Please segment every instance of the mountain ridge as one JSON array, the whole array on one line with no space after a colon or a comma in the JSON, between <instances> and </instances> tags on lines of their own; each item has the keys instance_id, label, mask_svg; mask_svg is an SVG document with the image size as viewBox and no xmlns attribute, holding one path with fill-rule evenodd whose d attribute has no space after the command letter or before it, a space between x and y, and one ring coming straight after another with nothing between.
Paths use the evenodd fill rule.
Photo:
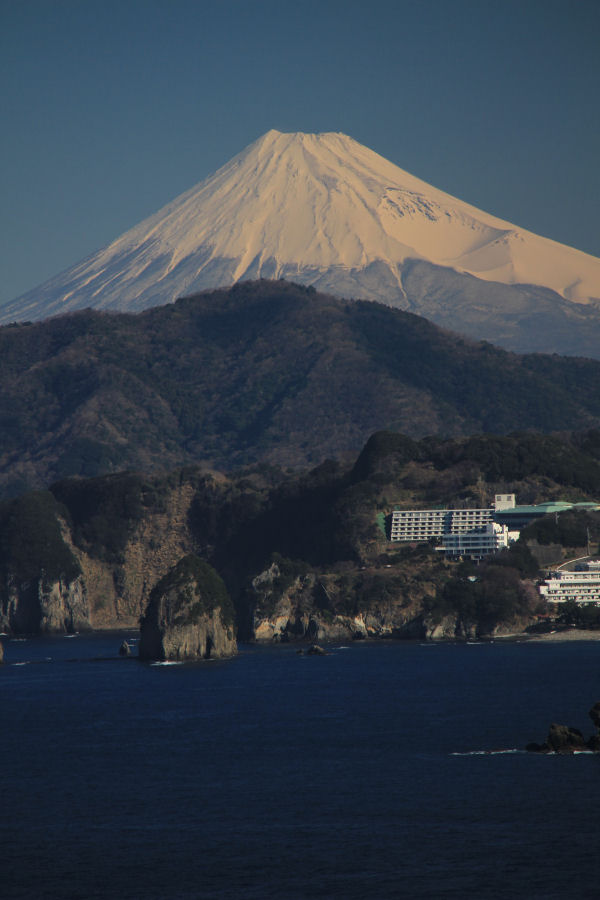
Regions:
<instances>
[{"instance_id":1,"label":"mountain ridge","mask_svg":"<svg viewBox=\"0 0 600 900\"><path fill-rule=\"evenodd\" d=\"M90 476L130 469L149 472L195 463L228 470L253 463L297 468L357 452L372 432L384 429L402 431L415 438L430 434L454 436L481 431L504 433L518 430L567 431L600 428L600 364L594 360L536 355L522 356L441 329L419 316L367 301L347 301L315 292L313 288L282 282L257 281L202 294L139 313L76 312L39 323L0 327L0 494L11 495L72 475Z\"/></svg>"}]
</instances>

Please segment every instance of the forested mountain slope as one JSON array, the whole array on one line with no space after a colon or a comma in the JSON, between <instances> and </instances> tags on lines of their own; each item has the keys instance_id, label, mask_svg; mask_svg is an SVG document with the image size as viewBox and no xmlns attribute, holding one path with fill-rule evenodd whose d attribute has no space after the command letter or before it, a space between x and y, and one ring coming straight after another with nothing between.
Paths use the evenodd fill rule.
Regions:
<instances>
[{"instance_id":1,"label":"forested mountain slope","mask_svg":"<svg viewBox=\"0 0 600 900\"><path fill-rule=\"evenodd\" d=\"M90 476L130 469L152 473L192 462L226 470L257 461L299 468L330 457L356 454L372 432L382 429L399 430L414 438L429 434L456 436L482 431L504 433L519 429L546 431L592 428L600 425L600 361L539 355L521 356L444 331L418 316L370 302L340 300L291 283L259 281L194 296L137 314L105 313L87 310L37 323L0 328L0 493L7 497L70 475Z\"/></svg>"}]
</instances>

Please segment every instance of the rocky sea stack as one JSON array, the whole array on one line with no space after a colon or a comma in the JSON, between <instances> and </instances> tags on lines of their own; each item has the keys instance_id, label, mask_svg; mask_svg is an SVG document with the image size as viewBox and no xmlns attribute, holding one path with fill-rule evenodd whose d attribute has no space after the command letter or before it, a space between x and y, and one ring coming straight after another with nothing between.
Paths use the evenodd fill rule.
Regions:
<instances>
[{"instance_id":1,"label":"rocky sea stack","mask_svg":"<svg viewBox=\"0 0 600 900\"><path fill-rule=\"evenodd\" d=\"M230 657L237 653L235 634L235 614L233 605L221 578L211 566L194 555L188 555L182 559L162 578L151 592L146 612L141 621L139 651L139 658L149 660L193 660Z\"/></svg>"},{"instance_id":2,"label":"rocky sea stack","mask_svg":"<svg viewBox=\"0 0 600 900\"><path fill-rule=\"evenodd\" d=\"M589 716L598 731L587 740L580 730L573 727L552 723L546 740L542 745L534 742L527 745L526 751L542 753L554 753L566 755L578 752L600 752L600 702L596 702L589 712Z\"/></svg>"}]
</instances>

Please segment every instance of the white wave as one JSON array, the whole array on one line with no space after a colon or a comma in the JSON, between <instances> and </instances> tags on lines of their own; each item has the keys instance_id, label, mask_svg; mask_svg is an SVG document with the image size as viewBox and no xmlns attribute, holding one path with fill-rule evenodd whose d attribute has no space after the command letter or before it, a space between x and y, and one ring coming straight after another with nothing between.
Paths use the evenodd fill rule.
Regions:
<instances>
[{"instance_id":1,"label":"white wave","mask_svg":"<svg viewBox=\"0 0 600 900\"><path fill-rule=\"evenodd\" d=\"M14 663L10 664L13 666L24 666L29 664L31 662L29 661L23 661Z\"/></svg>"},{"instance_id":2,"label":"white wave","mask_svg":"<svg viewBox=\"0 0 600 900\"><path fill-rule=\"evenodd\" d=\"M508 748L510 749L490 750L479 750L460 752L452 752L451 756L481 756L502 755L519 754L527 752L516 748Z\"/></svg>"},{"instance_id":3,"label":"white wave","mask_svg":"<svg viewBox=\"0 0 600 900\"><path fill-rule=\"evenodd\" d=\"M165 660L163 661L156 661L150 664L153 666L174 666L181 665L184 663L181 661L177 661Z\"/></svg>"}]
</instances>

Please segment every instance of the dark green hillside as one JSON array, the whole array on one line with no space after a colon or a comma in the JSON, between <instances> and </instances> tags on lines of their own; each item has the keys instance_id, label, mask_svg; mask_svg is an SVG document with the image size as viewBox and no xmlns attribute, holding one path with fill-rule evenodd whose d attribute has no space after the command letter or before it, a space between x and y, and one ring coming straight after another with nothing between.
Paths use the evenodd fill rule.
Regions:
<instances>
[{"instance_id":1,"label":"dark green hillside","mask_svg":"<svg viewBox=\"0 0 600 900\"><path fill-rule=\"evenodd\" d=\"M70 581L79 574L79 567L73 555L63 540L58 517L65 517L66 511L49 491L31 492L13 500L0 503L0 573L5 586L9 574L19 580L26 581L42 576L48 583L63 578Z\"/></svg>"},{"instance_id":2,"label":"dark green hillside","mask_svg":"<svg viewBox=\"0 0 600 900\"><path fill-rule=\"evenodd\" d=\"M290 283L260 281L206 293L135 315L84 311L39 323L0 328L0 495L9 496L74 475L86 477L130 469L152 473L195 462L226 471L259 461L286 467L307 467L328 458L356 455L370 434L381 429L400 431L414 439L427 434L454 436L482 431L500 434L518 429L547 431L600 428L600 362L545 356L519 356L445 332L420 317L374 303L336 299Z\"/></svg>"},{"instance_id":3,"label":"dark green hillside","mask_svg":"<svg viewBox=\"0 0 600 900\"><path fill-rule=\"evenodd\" d=\"M587 440L583 433L570 438L519 433L506 436L479 436L442 441L429 438L416 441L398 433L380 432L370 437L353 467L345 467L331 461L294 478L262 495L261 503L225 541L218 552L218 567L225 568L232 557L250 570L261 568L275 551L286 558L301 559L315 567L348 561L355 565L369 563L384 553L402 558L406 548L386 543L380 520L396 506L489 506L496 493L515 492L518 503L538 503L551 499L576 501L600 500L600 462L577 447ZM551 524L532 526L542 542L564 543L562 535L573 532L570 514L563 513L558 520L565 523L557 537ZM576 515L577 522L594 523L590 530L592 541L598 541L597 514L583 513ZM575 533L586 534L580 523ZM541 537L550 529L552 537Z\"/></svg>"}]
</instances>

